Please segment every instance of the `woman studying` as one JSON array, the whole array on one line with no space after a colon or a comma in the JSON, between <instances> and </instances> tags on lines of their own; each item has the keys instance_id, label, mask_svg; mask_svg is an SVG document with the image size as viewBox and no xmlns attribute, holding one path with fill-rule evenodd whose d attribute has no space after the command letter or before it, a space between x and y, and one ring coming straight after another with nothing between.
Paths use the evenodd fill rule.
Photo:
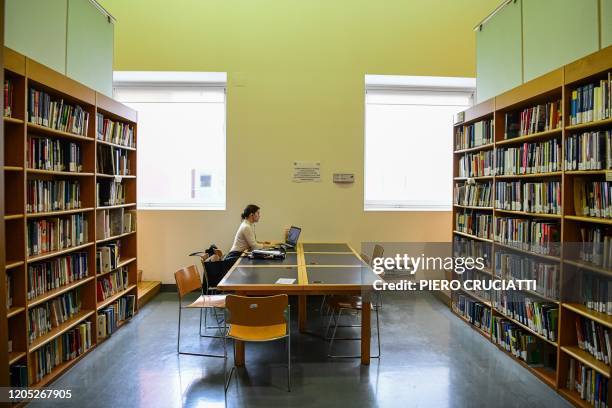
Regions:
<instances>
[{"instance_id":1,"label":"woman studying","mask_svg":"<svg viewBox=\"0 0 612 408\"><path fill-rule=\"evenodd\" d=\"M254 224L258 222L260 218L260 207L250 203L244 210L241 215L242 221L235 236L232 247L225 259L237 258L245 251L251 251L255 249L260 249L271 243L267 241L260 242L256 240L255 228Z\"/></svg>"}]
</instances>

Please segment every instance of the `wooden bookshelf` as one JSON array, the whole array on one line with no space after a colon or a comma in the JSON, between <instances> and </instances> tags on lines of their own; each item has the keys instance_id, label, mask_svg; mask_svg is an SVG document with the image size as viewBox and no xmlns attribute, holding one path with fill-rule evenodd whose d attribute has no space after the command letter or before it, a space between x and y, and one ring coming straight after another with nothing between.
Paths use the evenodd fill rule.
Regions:
<instances>
[{"instance_id":1,"label":"wooden bookshelf","mask_svg":"<svg viewBox=\"0 0 612 408\"><path fill-rule=\"evenodd\" d=\"M567 388L568 371L571 360L580 362L606 378L611 378L611 368L578 347L575 322L577 318L583 317L612 330L612 316L589 309L581 301L584 273L602 280L612 280L612 269L599 266L579 259L577 247L570 243L580 243L585 228L596 227L605 228L612 225L612 219L580 216L574 210L574 186L576 178L604 181L611 170L567 170L563 167L566 153L566 142L570 136L584 132L607 130L612 129L612 117L572 126L570 120L570 104L573 91L578 87L607 79L607 73L612 71L612 46L602 50L526 83L471 108L464 112L465 122L456 124L452 134L455 138L456 129L484 119L494 119L494 140L492 145L454 151L452 155L453 163L453 183L457 185L468 180L492 183L491 206L494 206L496 181L561 181L561 214L540 214L531 212L481 208L454 204L452 235L480 242L484 239L468 234L458 232L455 223L457 213L466 212L492 215L491 232L496 226L495 220L500 217L507 217L558 223L560 239L560 256L546 255L500 243L495 240L491 241L491 264L495 265L495 255L501 251L529 257L547 264L558 265L557 271L559 300L528 290L521 291L535 301L559 306L556 341L551 341L518 321L497 310L495 298L490 302L469 292L467 294L490 310L492 316L498 316L512 322L524 332L535 337L552 351L556 350L556 362L553 369L531 367L496 344L501 350L530 371L576 406L585 407L591 406L574 391ZM559 171L540 173L509 175L495 174L495 162L492 169L492 176L468 178L459 176L459 159L472 151L491 150L496 154L501 149L520 147L524 143L538 143L552 140L559 142L561 151ZM508 139L504 135L506 113L510 116L536 105L559 101L562 122L560 127ZM607 405L612 402L609 391ZM464 316L458 315L463 321L469 321ZM612 390L612 384L608 383L608 391Z\"/></svg>"},{"instance_id":2,"label":"wooden bookshelf","mask_svg":"<svg viewBox=\"0 0 612 408\"><path fill-rule=\"evenodd\" d=\"M96 255L99 246L115 242L121 243L121 264L128 269L128 289L102 302L107 306L125 295L134 296L134 305L137 312L137 231L96 242L97 210L105 208L124 208L136 206L137 112L77 82L5 47L4 75L12 81L14 105L10 117L4 117L4 150L2 166L5 180L2 219L7 235L13 237L2 246L7 257L2 256L1 273L11 275L13 306L2 314L8 319L8 337L13 340L13 349L7 365L0 368L7 372L14 363L28 366L29 387L40 387L48 385L92 350L102 339L97 338L97 317L98 313L97 284L104 274L96 274ZM29 223L50 218L67 218L81 213L87 222L85 243L55 251L32 256L27 255ZM52 99L62 99L70 105L79 105L89 116L87 128L79 135L30 122L28 113L30 88L50 94ZM41 261L52 261L78 252L87 254L87 276L28 300L28 267ZM60 364L40 381L36 382L30 369L34 365L37 350L84 322L90 322L92 347L74 359ZM62 180L79 181L81 207L68 210L31 213L26 212L28 180ZM32 138L47 138L60 143L74 143L79 147L82 167L79 172L45 170L29 168L26 154L28 142ZM72 291L79 291L80 310L76 315L30 343L28 342L29 310L43 305L47 302ZM126 149L130 163L130 175L117 177L99 173L96 168L98 145ZM127 147L101 140L98 136L98 114L104 118L132 126L134 147ZM96 180L108 182L122 182L128 203L120 206L97 206ZM5 342L0 347L6 348Z\"/></svg>"}]
</instances>

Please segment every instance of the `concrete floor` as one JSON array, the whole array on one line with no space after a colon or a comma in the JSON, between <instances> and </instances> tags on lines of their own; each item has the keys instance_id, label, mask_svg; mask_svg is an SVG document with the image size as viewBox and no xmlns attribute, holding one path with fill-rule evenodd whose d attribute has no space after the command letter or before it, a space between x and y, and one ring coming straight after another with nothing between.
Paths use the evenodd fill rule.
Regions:
<instances>
[{"instance_id":1,"label":"concrete floor","mask_svg":"<svg viewBox=\"0 0 612 408\"><path fill-rule=\"evenodd\" d=\"M72 390L73 397L70 401L54 403L35 403L30 406L93 407L264 407L497 407L570 407L569 403L452 314L443 304L427 293L393 294L386 295L382 315L383 355L380 360L373 359L369 367L360 366L359 360L326 360L326 343L314 336L295 334L292 339L292 392L286 392L285 348L282 342L247 345L247 368L238 371L229 388L226 406L223 390L223 360L176 354L177 296L170 293L161 293L128 324L94 350L54 384L52 388ZM220 351L218 344L209 345L209 339L200 340L197 335L198 311L187 311L183 325L182 349ZM308 322L313 330L318 329L318 321L314 319ZM346 346L358 353L358 341ZM314 297L309 305L314 309L318 304Z\"/></svg>"}]
</instances>

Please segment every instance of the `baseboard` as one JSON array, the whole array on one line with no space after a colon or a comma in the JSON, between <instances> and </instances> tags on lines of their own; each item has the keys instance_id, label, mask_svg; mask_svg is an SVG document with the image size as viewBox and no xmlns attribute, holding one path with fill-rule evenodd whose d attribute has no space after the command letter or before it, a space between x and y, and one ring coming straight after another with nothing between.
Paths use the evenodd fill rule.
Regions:
<instances>
[{"instance_id":1,"label":"baseboard","mask_svg":"<svg viewBox=\"0 0 612 408\"><path fill-rule=\"evenodd\" d=\"M164 284L162 283L160 292L177 292L177 289L176 284Z\"/></svg>"}]
</instances>

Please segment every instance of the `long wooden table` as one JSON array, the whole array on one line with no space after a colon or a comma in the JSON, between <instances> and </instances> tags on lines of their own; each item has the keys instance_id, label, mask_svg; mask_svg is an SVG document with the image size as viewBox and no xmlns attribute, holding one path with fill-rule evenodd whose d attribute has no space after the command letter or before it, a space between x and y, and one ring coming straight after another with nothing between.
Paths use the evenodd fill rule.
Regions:
<instances>
[{"instance_id":1,"label":"long wooden table","mask_svg":"<svg viewBox=\"0 0 612 408\"><path fill-rule=\"evenodd\" d=\"M262 295L285 294L298 296L298 324L300 333L306 332L307 312L307 295L318 295L348 294L362 296L361 321L361 363L367 366L370 362L371 313L370 293L372 289L372 284L378 277L348 243L299 243L294 252L288 252L285 260L253 260L246 257L240 258L217 286L220 290L243 295ZM235 365L244 366L245 359L244 342L235 341ZM296 280L291 284L279 284L275 282L282 278Z\"/></svg>"}]
</instances>

